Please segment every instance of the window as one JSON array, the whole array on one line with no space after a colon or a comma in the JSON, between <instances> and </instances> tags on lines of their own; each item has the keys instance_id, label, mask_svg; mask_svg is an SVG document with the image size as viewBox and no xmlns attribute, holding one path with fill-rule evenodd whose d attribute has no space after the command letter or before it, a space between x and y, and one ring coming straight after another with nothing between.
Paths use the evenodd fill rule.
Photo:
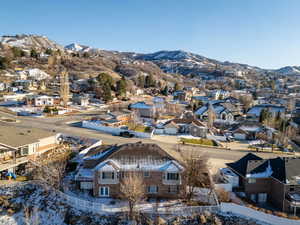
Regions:
<instances>
[{"instance_id":1,"label":"window","mask_svg":"<svg viewBox=\"0 0 300 225\"><path fill-rule=\"evenodd\" d=\"M250 197L250 199L254 202L256 202L256 194L251 194Z\"/></svg>"},{"instance_id":2,"label":"window","mask_svg":"<svg viewBox=\"0 0 300 225\"><path fill-rule=\"evenodd\" d=\"M168 192L171 193L178 193L179 189L179 186L175 185L172 185L168 187Z\"/></svg>"},{"instance_id":3,"label":"window","mask_svg":"<svg viewBox=\"0 0 300 225\"><path fill-rule=\"evenodd\" d=\"M261 203L265 203L267 200L267 194L265 193L259 193L258 196L258 202Z\"/></svg>"},{"instance_id":4,"label":"window","mask_svg":"<svg viewBox=\"0 0 300 225\"><path fill-rule=\"evenodd\" d=\"M256 183L256 179L254 178L249 178L248 181L249 184Z\"/></svg>"},{"instance_id":5,"label":"window","mask_svg":"<svg viewBox=\"0 0 300 225\"><path fill-rule=\"evenodd\" d=\"M119 172L119 178L123 178L122 179L126 176L125 175L124 171L120 171L122 172Z\"/></svg>"},{"instance_id":6,"label":"window","mask_svg":"<svg viewBox=\"0 0 300 225\"><path fill-rule=\"evenodd\" d=\"M93 183L91 182L80 182L80 189L89 189L87 190L93 189Z\"/></svg>"},{"instance_id":7,"label":"window","mask_svg":"<svg viewBox=\"0 0 300 225\"><path fill-rule=\"evenodd\" d=\"M109 195L109 187L103 187L103 186L99 188L99 195L102 197L108 197Z\"/></svg>"},{"instance_id":8,"label":"window","mask_svg":"<svg viewBox=\"0 0 300 225\"><path fill-rule=\"evenodd\" d=\"M157 193L158 191L158 187L156 186L148 186L147 189L148 193Z\"/></svg>"},{"instance_id":9,"label":"window","mask_svg":"<svg viewBox=\"0 0 300 225\"><path fill-rule=\"evenodd\" d=\"M144 173L144 177L150 177L150 172L149 171L145 171Z\"/></svg>"},{"instance_id":10,"label":"window","mask_svg":"<svg viewBox=\"0 0 300 225\"><path fill-rule=\"evenodd\" d=\"M167 180L179 180L179 174L177 173L167 173Z\"/></svg>"},{"instance_id":11,"label":"window","mask_svg":"<svg viewBox=\"0 0 300 225\"><path fill-rule=\"evenodd\" d=\"M102 172L102 179L114 179L114 172Z\"/></svg>"},{"instance_id":12,"label":"window","mask_svg":"<svg viewBox=\"0 0 300 225\"><path fill-rule=\"evenodd\" d=\"M291 185L289 189L291 191L295 191L295 186Z\"/></svg>"},{"instance_id":13,"label":"window","mask_svg":"<svg viewBox=\"0 0 300 225\"><path fill-rule=\"evenodd\" d=\"M21 147L21 155L28 155L29 153L29 147L27 146L23 146L25 147Z\"/></svg>"}]
</instances>

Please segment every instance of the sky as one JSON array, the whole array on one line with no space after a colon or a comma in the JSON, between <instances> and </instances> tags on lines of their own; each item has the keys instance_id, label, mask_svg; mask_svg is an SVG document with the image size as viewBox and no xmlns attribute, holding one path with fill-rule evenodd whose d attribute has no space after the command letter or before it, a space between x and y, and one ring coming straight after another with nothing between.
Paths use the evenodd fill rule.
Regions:
<instances>
[{"instance_id":1,"label":"sky","mask_svg":"<svg viewBox=\"0 0 300 225\"><path fill-rule=\"evenodd\" d=\"M12 1L2 1L0 8L0 35L29 34L45 35L62 45L66 45L74 42L106 50L133 51L143 53L148 53L163 50L185 50L218 60L243 63L264 68L273 69L289 65L300 65L300 0L294 0L26 0L16 0Z\"/></svg>"}]
</instances>

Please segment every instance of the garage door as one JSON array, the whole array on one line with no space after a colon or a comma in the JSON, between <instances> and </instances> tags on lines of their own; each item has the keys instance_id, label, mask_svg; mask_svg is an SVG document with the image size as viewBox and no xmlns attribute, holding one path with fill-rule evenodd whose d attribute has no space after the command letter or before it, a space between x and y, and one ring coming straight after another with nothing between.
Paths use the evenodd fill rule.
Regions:
<instances>
[{"instance_id":1,"label":"garage door","mask_svg":"<svg viewBox=\"0 0 300 225\"><path fill-rule=\"evenodd\" d=\"M235 139L241 140L245 140L246 139L246 135L241 133L235 133L234 136Z\"/></svg>"},{"instance_id":2,"label":"garage door","mask_svg":"<svg viewBox=\"0 0 300 225\"><path fill-rule=\"evenodd\" d=\"M80 187L81 189L85 189L88 190L93 189L93 183L91 182L80 182Z\"/></svg>"}]
</instances>

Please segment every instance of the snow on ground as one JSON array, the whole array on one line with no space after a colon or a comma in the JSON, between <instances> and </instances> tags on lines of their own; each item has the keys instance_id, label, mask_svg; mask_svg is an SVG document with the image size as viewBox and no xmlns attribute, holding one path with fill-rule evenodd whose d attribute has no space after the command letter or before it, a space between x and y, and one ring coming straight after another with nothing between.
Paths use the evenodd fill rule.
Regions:
<instances>
[{"instance_id":1,"label":"snow on ground","mask_svg":"<svg viewBox=\"0 0 300 225\"><path fill-rule=\"evenodd\" d=\"M70 206L58 195L54 192L37 184L19 184L18 185L6 186L0 186L0 195L8 195L13 197L10 203L10 207L13 207L15 213L12 215L8 215L0 212L0 225L21 225L25 224L32 225L38 224L49 225L59 225L72 224L76 225L93 224L97 224L110 225L115 224L118 219L111 216L103 216L95 215L78 210Z\"/></svg>"},{"instance_id":2,"label":"snow on ground","mask_svg":"<svg viewBox=\"0 0 300 225\"><path fill-rule=\"evenodd\" d=\"M10 196L8 203L0 203L0 225L33 225L37 224L50 225L64 225L68 224L77 225L94 225L98 224L105 225L123 225L128 224L124 213L116 213L112 215L107 214L103 215L92 213L87 211L83 211L84 207L80 207L80 210L67 203L63 198L54 191L47 187L39 184L29 183L16 183L12 185L0 186L0 201L5 198L2 196ZM238 216L230 212L220 213L211 213L207 211L200 212L196 211L191 214L186 214L189 210L185 211L186 208L182 208L180 204L176 202L170 202L171 210L175 209L176 213L165 215L160 213L160 216L168 220L169 224L175 224L171 221L177 220L176 225L204 224L200 221L205 217L207 225L217 224L232 225L266 225L267 223L258 222L259 216L254 217L250 219L245 216ZM145 203L151 206L148 211L150 216L153 215L154 202ZM107 204L111 204L111 199L102 199L103 203ZM162 212L170 213L167 206ZM138 224L141 224L149 225L154 223L145 223L142 222ZM9 213L8 209L14 212ZM140 205L138 209L143 209ZM294 222L297 224L298 220Z\"/></svg>"}]
</instances>

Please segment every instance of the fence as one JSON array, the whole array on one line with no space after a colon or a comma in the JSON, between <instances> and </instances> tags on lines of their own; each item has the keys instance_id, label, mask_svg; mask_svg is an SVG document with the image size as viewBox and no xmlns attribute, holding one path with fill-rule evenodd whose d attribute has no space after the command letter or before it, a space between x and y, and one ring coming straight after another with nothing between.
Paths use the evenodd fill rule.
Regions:
<instances>
[{"instance_id":1,"label":"fence","mask_svg":"<svg viewBox=\"0 0 300 225\"><path fill-rule=\"evenodd\" d=\"M164 207L158 208L157 212L155 213L166 215L186 216L191 216L196 214L200 214L206 211L208 211L212 213L216 213L220 211L220 206L218 205L214 205L216 206L188 206L170 207ZM149 212L146 210L142 210L142 212ZM153 213L153 210L152 211Z\"/></svg>"},{"instance_id":2,"label":"fence","mask_svg":"<svg viewBox=\"0 0 300 225\"><path fill-rule=\"evenodd\" d=\"M108 133L115 135L120 135L121 132L125 131L127 131L116 127L103 126L97 122L87 121L82 121L82 127L90 129L92 129ZM141 138L152 138L154 131L154 130L150 133L142 132L138 132L130 130L128 131L136 136L136 137Z\"/></svg>"},{"instance_id":3,"label":"fence","mask_svg":"<svg viewBox=\"0 0 300 225\"><path fill-rule=\"evenodd\" d=\"M210 206L169 206L162 203L158 204L157 210L154 209L155 203L144 203L137 206L140 212L149 213L167 214L172 215L192 215L196 213L201 213L205 211L216 212L220 210L220 205ZM56 192L61 198L65 199L67 203L71 206L80 210L87 211L99 214L113 214L119 212L124 212L128 210L127 205L112 205L101 203L86 200L71 196L62 192L58 191Z\"/></svg>"},{"instance_id":4,"label":"fence","mask_svg":"<svg viewBox=\"0 0 300 225\"><path fill-rule=\"evenodd\" d=\"M277 225L295 225L300 224L300 221L288 219L264 213L250 208L232 203L221 203L221 211L224 212L228 212L236 214L245 217L257 220L264 222L268 224Z\"/></svg>"},{"instance_id":5,"label":"fence","mask_svg":"<svg viewBox=\"0 0 300 225\"><path fill-rule=\"evenodd\" d=\"M221 205L207 206L182 206L166 205L161 203L157 205L157 207L155 210L155 205L148 203L137 205L140 212L147 213L156 213L164 215L172 215L185 216L197 214L207 211L214 213L220 212L227 213L232 213L240 216L245 217L269 224L276 225L299 225L300 221L284 218L264 213L250 208L232 203L221 203ZM112 205L90 201L71 196L60 191L52 189L57 193L58 197L59 196L63 199L72 207L85 211L101 214L113 214L119 212L123 212L127 211L126 205L121 206L119 205ZM6 184L1 187L8 187L14 184ZM22 182L23 185L33 182Z\"/></svg>"}]
</instances>

